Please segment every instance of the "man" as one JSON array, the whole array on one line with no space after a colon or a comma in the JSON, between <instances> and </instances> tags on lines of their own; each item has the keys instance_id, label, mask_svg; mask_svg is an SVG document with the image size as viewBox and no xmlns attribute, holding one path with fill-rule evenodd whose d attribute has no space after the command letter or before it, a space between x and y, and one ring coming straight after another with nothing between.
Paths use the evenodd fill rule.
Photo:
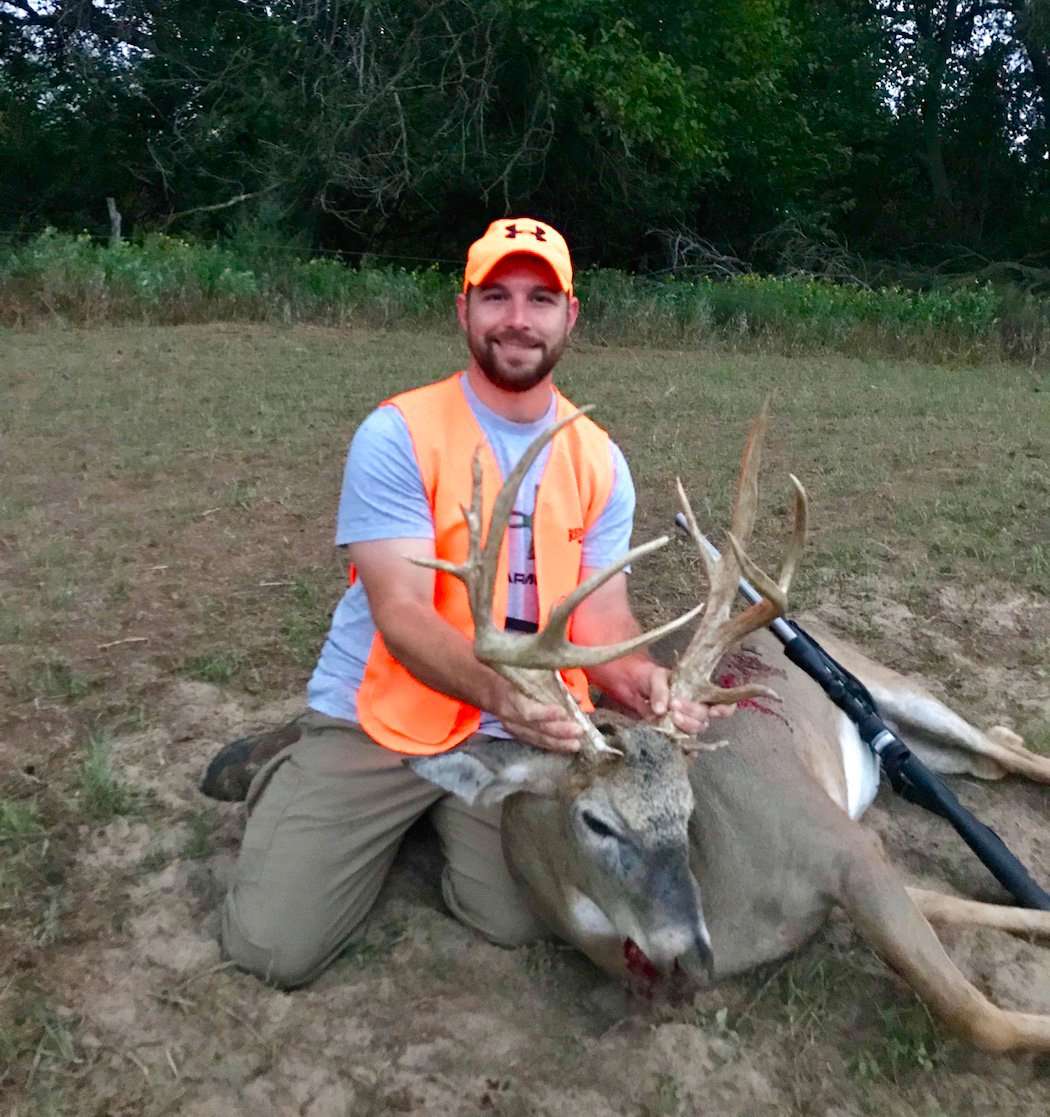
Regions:
<instances>
[{"instance_id":1,"label":"man","mask_svg":"<svg viewBox=\"0 0 1050 1117\"><path fill-rule=\"evenodd\" d=\"M429 810L446 858L441 888L455 916L498 944L517 945L545 934L503 863L499 808L468 808L403 765L403 755L442 752L477 734L511 736L541 749L575 751L580 729L562 710L527 699L473 655L463 593L449 588L447 576L409 562L413 558L462 559L466 531L459 508L470 500L470 458L480 442L487 484L498 485L536 435L573 408L553 387L552 374L579 315L569 250L558 231L530 218L496 220L470 249L457 314L471 355L466 371L387 401L365 420L354 435L346 465L336 541L349 549L350 579L308 689L309 712L279 734L229 745L211 767L202 787L210 793L264 751L281 750L256 772L247 794L250 813L239 860L223 911L223 949L237 964L284 988L314 979L337 955L367 916L407 827ZM624 457L601 428L584 417L556 436L522 483L508 532L507 558L497 586L497 605L511 630L534 631L538 620L591 570L616 560L628 549L634 509L634 491ZM667 712L669 675L642 652L565 679L585 701L588 682L643 717ZM638 632L621 573L584 601L573 616L572 639L579 644L612 644ZM675 703L671 714L681 729L694 734L729 709Z\"/></svg>"}]
</instances>

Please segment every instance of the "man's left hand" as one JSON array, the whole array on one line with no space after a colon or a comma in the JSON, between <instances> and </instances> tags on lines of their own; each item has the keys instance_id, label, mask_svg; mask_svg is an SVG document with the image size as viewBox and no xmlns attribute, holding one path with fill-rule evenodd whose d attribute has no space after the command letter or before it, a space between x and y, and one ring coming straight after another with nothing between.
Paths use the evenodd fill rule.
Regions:
<instances>
[{"instance_id":1,"label":"man's left hand","mask_svg":"<svg viewBox=\"0 0 1050 1117\"><path fill-rule=\"evenodd\" d=\"M672 721L679 730L690 735L695 735L705 731L711 721L731 716L736 711L736 705L708 704L699 702L670 698L670 672L664 668L651 663L647 681L641 676L640 696L647 702L651 714L660 719L670 709Z\"/></svg>"},{"instance_id":2,"label":"man's left hand","mask_svg":"<svg viewBox=\"0 0 1050 1117\"><path fill-rule=\"evenodd\" d=\"M662 718L670 708L672 722L683 733L695 735L705 731L711 721L733 715L736 705L710 705L706 703L670 698L670 671L643 656L635 655L609 664L602 684L612 697L643 719Z\"/></svg>"},{"instance_id":3,"label":"man's left hand","mask_svg":"<svg viewBox=\"0 0 1050 1117\"><path fill-rule=\"evenodd\" d=\"M672 722L682 732L693 736L706 730L711 720L732 715L736 705L715 705L670 698L670 672L653 661L646 652L637 651L631 654L587 670L588 679L611 698L643 720L662 718L670 710ZM585 645L602 645L613 644L637 635L640 629L631 612L627 594L626 575L619 573L579 604L573 618L572 640ZM595 571L585 567L581 572L581 580Z\"/></svg>"}]
</instances>

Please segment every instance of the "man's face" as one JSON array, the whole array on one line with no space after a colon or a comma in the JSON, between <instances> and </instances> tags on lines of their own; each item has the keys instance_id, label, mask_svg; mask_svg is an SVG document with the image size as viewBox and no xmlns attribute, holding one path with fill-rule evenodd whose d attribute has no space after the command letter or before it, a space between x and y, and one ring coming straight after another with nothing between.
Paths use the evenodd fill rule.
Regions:
<instances>
[{"instance_id":1,"label":"man's face","mask_svg":"<svg viewBox=\"0 0 1050 1117\"><path fill-rule=\"evenodd\" d=\"M578 300L567 296L560 288L552 270L540 259L526 255L510 255L495 266L482 283L457 297L457 314L475 363L490 382L506 391L525 392L539 383L549 374L561 356L578 314Z\"/></svg>"}]
</instances>

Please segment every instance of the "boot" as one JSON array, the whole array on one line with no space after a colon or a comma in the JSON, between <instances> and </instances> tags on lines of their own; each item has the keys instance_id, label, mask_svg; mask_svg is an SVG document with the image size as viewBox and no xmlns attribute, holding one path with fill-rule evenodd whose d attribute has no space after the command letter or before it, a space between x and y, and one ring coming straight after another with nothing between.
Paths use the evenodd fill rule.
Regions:
<instances>
[{"instance_id":1,"label":"boot","mask_svg":"<svg viewBox=\"0 0 1050 1117\"><path fill-rule=\"evenodd\" d=\"M239 738L224 746L209 764L199 784L200 791L211 798L223 801L245 801L252 780L257 772L280 751L301 739L303 731L298 719L279 728Z\"/></svg>"}]
</instances>

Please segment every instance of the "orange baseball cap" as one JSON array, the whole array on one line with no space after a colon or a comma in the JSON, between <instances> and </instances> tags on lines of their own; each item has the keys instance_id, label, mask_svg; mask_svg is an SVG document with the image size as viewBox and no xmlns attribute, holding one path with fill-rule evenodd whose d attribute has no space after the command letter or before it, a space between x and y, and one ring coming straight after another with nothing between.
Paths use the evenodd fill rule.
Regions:
<instances>
[{"instance_id":1,"label":"orange baseball cap","mask_svg":"<svg viewBox=\"0 0 1050 1117\"><path fill-rule=\"evenodd\" d=\"M464 291L483 282L493 267L505 257L512 254L526 254L539 257L551 267L563 291L570 297L573 293L573 266L565 238L551 226L528 217L500 219L491 223L483 236L472 244L468 251L463 287Z\"/></svg>"}]
</instances>

